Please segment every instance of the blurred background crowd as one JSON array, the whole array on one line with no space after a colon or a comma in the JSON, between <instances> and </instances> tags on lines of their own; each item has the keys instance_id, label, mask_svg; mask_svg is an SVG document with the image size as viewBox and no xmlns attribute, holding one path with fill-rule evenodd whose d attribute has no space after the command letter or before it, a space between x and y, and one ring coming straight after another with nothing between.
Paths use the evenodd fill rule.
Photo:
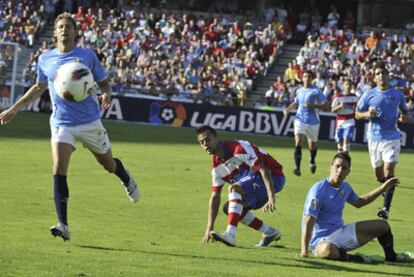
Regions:
<instances>
[{"instance_id":1,"label":"blurred background crowd","mask_svg":"<svg viewBox=\"0 0 414 277\"><path fill-rule=\"evenodd\" d=\"M392 86L404 91L412 111L414 94L413 37L410 33L412 23L400 24L401 32L390 32L385 29L356 26L356 18L351 9L341 14L334 5L329 6L329 11L322 14L318 8L307 6L298 11L280 1L269 1L259 16L246 1L94 1L23 0L19 1L0 1L0 42L16 42L33 50L22 74L22 83L31 84L35 81L38 56L54 46L53 39L42 40L39 47L34 47L35 41L47 26L51 27L55 16L63 11L71 12L78 25L77 46L93 49L109 73L116 93L135 93L143 96L221 105L245 106L259 82L265 77L283 51L285 43L294 43L302 45L296 57L288 61L283 74L272 76L273 84L256 100L255 106L265 105L273 107L284 107L294 100L296 90L301 86L303 71L311 69L315 74L314 84L329 98L342 90L344 80L349 79L353 84L353 91L358 97L373 86L373 68L379 63L384 64L390 72ZM4 77L3 71L9 67L13 57L6 47L0 51L0 76Z\"/></svg>"}]
</instances>

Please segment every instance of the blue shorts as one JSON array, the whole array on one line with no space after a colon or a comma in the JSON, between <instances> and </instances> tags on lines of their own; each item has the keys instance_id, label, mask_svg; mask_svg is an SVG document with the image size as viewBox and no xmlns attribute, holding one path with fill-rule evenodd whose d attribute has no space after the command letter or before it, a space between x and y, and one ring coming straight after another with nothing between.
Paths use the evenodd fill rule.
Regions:
<instances>
[{"instance_id":1,"label":"blue shorts","mask_svg":"<svg viewBox=\"0 0 414 277\"><path fill-rule=\"evenodd\" d=\"M261 174L258 172L251 175L247 176L243 178L238 182L243 189L244 193L243 200L250 209L258 209L262 207L267 203L268 199L266 187L262 178ZM280 192L283 188L285 184L285 176L272 176L274 187L275 193Z\"/></svg>"},{"instance_id":2,"label":"blue shorts","mask_svg":"<svg viewBox=\"0 0 414 277\"><path fill-rule=\"evenodd\" d=\"M349 142L350 141L353 135L353 134L355 127L356 126L350 126L346 128L336 128L336 136L335 134L336 140L337 142L342 143L346 138Z\"/></svg>"}]
</instances>

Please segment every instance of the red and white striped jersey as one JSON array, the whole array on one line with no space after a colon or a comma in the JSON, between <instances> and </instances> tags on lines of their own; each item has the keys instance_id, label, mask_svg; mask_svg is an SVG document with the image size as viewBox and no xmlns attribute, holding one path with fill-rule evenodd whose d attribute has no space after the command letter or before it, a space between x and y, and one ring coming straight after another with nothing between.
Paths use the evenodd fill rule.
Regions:
<instances>
[{"instance_id":1,"label":"red and white striped jersey","mask_svg":"<svg viewBox=\"0 0 414 277\"><path fill-rule=\"evenodd\" d=\"M344 108L339 109L336 113L336 124L337 128L344 128L355 125L355 119L354 121L355 112L355 108L359 98L354 94L345 95L341 93L337 93L333 98L333 100L331 106L332 108L342 103L344 103Z\"/></svg>"},{"instance_id":2,"label":"red and white striped jersey","mask_svg":"<svg viewBox=\"0 0 414 277\"><path fill-rule=\"evenodd\" d=\"M224 149L225 160L223 161L216 155L212 156L213 165L212 172L212 191L220 191L225 182L232 183L238 182L242 178L259 171L259 169L265 166L271 171L272 175L279 176L283 176L282 165L277 162L270 154L247 141L236 140L238 141L224 141L220 142Z\"/></svg>"}]
</instances>

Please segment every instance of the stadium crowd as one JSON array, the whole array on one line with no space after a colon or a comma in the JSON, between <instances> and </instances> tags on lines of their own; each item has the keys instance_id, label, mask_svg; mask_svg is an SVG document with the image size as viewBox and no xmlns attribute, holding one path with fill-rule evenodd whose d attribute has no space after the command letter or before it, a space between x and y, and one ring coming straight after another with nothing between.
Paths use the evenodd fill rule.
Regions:
<instances>
[{"instance_id":1,"label":"stadium crowd","mask_svg":"<svg viewBox=\"0 0 414 277\"><path fill-rule=\"evenodd\" d=\"M331 100L335 94L342 91L345 80L351 80L353 85L352 92L359 97L373 87L373 70L378 63L384 65L390 73L390 86L405 92L411 113L413 111L414 91L414 67L413 62L414 46L413 37L403 34L370 31L366 29L355 31L353 17L349 13L343 25L339 28L339 16L333 7L331 12L335 15L329 14L326 23L321 25L319 21L310 21L305 24L306 39L296 58L288 64L283 77L278 78L265 94L265 101L268 105L277 106L285 106L292 102L296 94L296 90L301 86L303 71L310 70L315 74L314 84ZM311 18L315 20L315 13Z\"/></svg>"},{"instance_id":2,"label":"stadium crowd","mask_svg":"<svg viewBox=\"0 0 414 277\"><path fill-rule=\"evenodd\" d=\"M225 5L214 3L208 9L228 13L215 16L206 16L200 13L150 12L141 6L131 5L126 8L112 8L108 5L99 6L95 1L83 1L86 6L79 6L73 16L78 24L78 46L92 48L107 69L118 92L131 92L197 102L230 105L244 105L250 91L255 87L257 78L266 74L286 40L291 39L305 42L297 57L289 63L284 75L278 78L265 94L265 104L272 106L286 106L294 99L296 90L300 87L302 73L309 68L315 73L315 84L330 98L341 90L345 79L352 79L354 92L359 96L372 86L372 70L377 63L384 63L390 71L393 85L405 92L411 111L413 107L414 82L412 59L414 45L410 36L381 32L355 31L356 20L350 11L342 18L334 6L324 20L317 8L311 10L306 8L297 14L281 5L277 7L267 6L262 19L235 16L238 7L231 1ZM50 0L36 1L23 0L13 4L9 1L1 9L0 29L1 41L14 41L30 47L36 34L41 31L47 22L51 22L58 9L71 10L70 3L62 2L60 8L55 5L63 1ZM54 46L52 42L43 41L42 46L31 54L30 60L23 73L23 82L30 84L36 77L37 57ZM11 52L3 51L0 55L0 70L6 69Z\"/></svg>"},{"instance_id":3,"label":"stadium crowd","mask_svg":"<svg viewBox=\"0 0 414 277\"><path fill-rule=\"evenodd\" d=\"M244 105L248 93L255 85L255 79L266 74L280 48L288 37L289 27L279 22L276 16L268 16L261 22L250 21L244 18L229 15L213 16L209 17L201 14L142 12L134 7L117 9L95 8L85 8L80 6L73 16L79 27L77 42L80 47L92 48L109 73L117 92L138 92L145 95L154 95L175 99L206 103L215 103L227 105ZM38 56L53 45L44 41L42 47L33 53L24 74L24 79L29 82L35 78Z\"/></svg>"},{"instance_id":4,"label":"stadium crowd","mask_svg":"<svg viewBox=\"0 0 414 277\"><path fill-rule=\"evenodd\" d=\"M46 23L49 16L46 12L44 4L40 4L38 9L37 7L32 5L32 1L19 1L15 4L11 1L6 1L5 5L0 5L0 42L15 42L29 47L33 47L35 35L42 31Z\"/></svg>"}]
</instances>

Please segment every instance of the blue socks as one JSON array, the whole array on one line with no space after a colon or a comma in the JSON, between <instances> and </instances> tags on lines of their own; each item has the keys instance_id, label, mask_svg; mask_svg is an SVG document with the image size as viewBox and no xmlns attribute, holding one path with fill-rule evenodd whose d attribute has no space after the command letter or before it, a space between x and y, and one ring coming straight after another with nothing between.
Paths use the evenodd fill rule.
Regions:
<instances>
[{"instance_id":1,"label":"blue socks","mask_svg":"<svg viewBox=\"0 0 414 277\"><path fill-rule=\"evenodd\" d=\"M54 198L56 210L59 222L68 225L67 220L67 206L69 195L69 193L67 183L67 176L59 175L54 175Z\"/></svg>"},{"instance_id":2,"label":"blue socks","mask_svg":"<svg viewBox=\"0 0 414 277\"><path fill-rule=\"evenodd\" d=\"M390 228L387 232L378 237L378 240L382 247L383 247L385 255L385 259L388 261L395 262L396 260L396 254L394 250L393 243L393 236Z\"/></svg>"},{"instance_id":3,"label":"blue socks","mask_svg":"<svg viewBox=\"0 0 414 277\"><path fill-rule=\"evenodd\" d=\"M310 150L310 162L311 164L315 164L315 160L317 153L317 148L313 149L315 150Z\"/></svg>"},{"instance_id":4,"label":"blue socks","mask_svg":"<svg viewBox=\"0 0 414 277\"><path fill-rule=\"evenodd\" d=\"M299 169L300 171L300 167L302 156L302 147L300 146L296 146L295 148L294 155L295 165L296 169Z\"/></svg>"},{"instance_id":5,"label":"blue socks","mask_svg":"<svg viewBox=\"0 0 414 277\"><path fill-rule=\"evenodd\" d=\"M124 167L122 163L118 158L114 158L114 160L116 164L116 169L114 173L121 179L124 184L124 185L128 185L130 178Z\"/></svg>"},{"instance_id":6,"label":"blue socks","mask_svg":"<svg viewBox=\"0 0 414 277\"><path fill-rule=\"evenodd\" d=\"M386 211L389 212L393 196L395 188L395 187L391 189L390 190L383 193L384 199L383 206ZM394 176L387 176L386 178L385 176L381 182L382 183L386 182L386 180L387 180L393 177Z\"/></svg>"}]
</instances>

